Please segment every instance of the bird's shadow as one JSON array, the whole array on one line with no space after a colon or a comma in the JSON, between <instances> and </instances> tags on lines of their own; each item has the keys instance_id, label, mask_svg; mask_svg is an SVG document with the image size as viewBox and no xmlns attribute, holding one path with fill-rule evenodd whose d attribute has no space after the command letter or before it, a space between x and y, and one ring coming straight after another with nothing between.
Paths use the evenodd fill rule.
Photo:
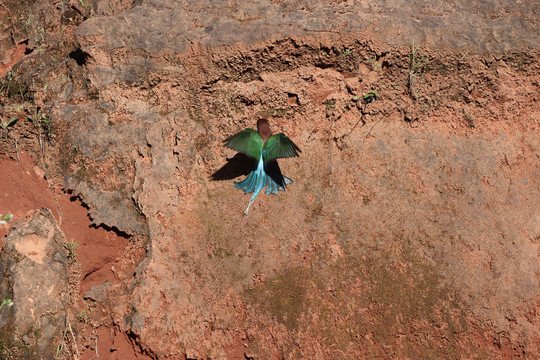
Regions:
<instances>
[{"instance_id":1,"label":"bird's shadow","mask_svg":"<svg viewBox=\"0 0 540 360\"><path fill-rule=\"evenodd\" d=\"M243 175L247 175L256 168L256 162L251 158L241 153L237 153L233 158L227 160L227 163L211 175L211 180L218 181L235 179L236 178ZM283 186L285 185L281 171L281 170L276 160L272 160L265 169L267 173L278 185Z\"/></svg>"},{"instance_id":2,"label":"bird's shadow","mask_svg":"<svg viewBox=\"0 0 540 360\"><path fill-rule=\"evenodd\" d=\"M233 158L227 160L227 163L211 175L211 179L216 181L225 180L231 180L243 175L247 175L255 168L255 164L254 160L247 156L241 153L237 153Z\"/></svg>"}]
</instances>

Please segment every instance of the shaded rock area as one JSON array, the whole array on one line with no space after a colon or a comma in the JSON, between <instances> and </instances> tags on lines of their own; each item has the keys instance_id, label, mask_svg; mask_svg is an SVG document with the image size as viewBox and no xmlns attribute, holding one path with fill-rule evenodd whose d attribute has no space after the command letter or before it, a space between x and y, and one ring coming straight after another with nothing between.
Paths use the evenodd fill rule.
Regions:
<instances>
[{"instance_id":1,"label":"shaded rock area","mask_svg":"<svg viewBox=\"0 0 540 360\"><path fill-rule=\"evenodd\" d=\"M415 42L438 48L470 48L478 50L505 51L519 48L534 47L538 44L537 29L538 7L526 2L518 3L510 1L490 1L472 4L462 0L441 4L427 0L405 3L396 0L373 3L366 1L313 2L307 1L272 1L260 0L242 4L232 1L209 1L142 0L134 3L132 8L114 16L97 17L82 24L77 31L79 43L84 47L100 44L94 51L104 47L113 49L128 48L154 53L169 50L182 53L191 42L214 46L231 45L237 42L249 43L292 36L316 35L322 33L367 32L379 41L393 45Z\"/></svg>"},{"instance_id":2,"label":"shaded rock area","mask_svg":"<svg viewBox=\"0 0 540 360\"><path fill-rule=\"evenodd\" d=\"M539 311L540 199L540 66L537 6L507 1L434 3L425 0L411 4L393 1L293 2L255 1L240 5L233 2L144 0L140 1L94 1L75 6L62 3L33 17L51 25L49 38L41 38L31 29L14 33L12 46L23 41L34 51L17 63L21 80L34 79L27 95L14 93L5 103L29 102L22 111L34 121L19 121L3 133L2 150L16 158L16 145L37 155L48 179L84 202L94 226L111 229L129 241L110 283L97 283L87 292L81 325L75 329L85 359L95 355L109 328L121 333L118 342L134 344L129 356L169 359L518 358L540 357ZM223 147L222 140L247 127L253 128L259 116L268 118L275 132L284 132L303 150L300 158L280 160L281 170L295 182L275 196L259 196L246 217L242 214L250 198L232 185L249 171L249 160ZM146 243L145 260L131 254L137 241ZM30 15L46 5L39 1L25 9ZM43 54L63 60L48 61Z\"/></svg>"},{"instance_id":3,"label":"shaded rock area","mask_svg":"<svg viewBox=\"0 0 540 360\"><path fill-rule=\"evenodd\" d=\"M6 359L19 358L49 359L54 357L58 346L62 340L62 335L66 322L66 309L69 302L67 265L63 247L65 237L48 209L34 211L16 223L3 242L3 247L0 257L0 299L10 298L13 302L13 307L0 311L0 356Z\"/></svg>"}]
</instances>

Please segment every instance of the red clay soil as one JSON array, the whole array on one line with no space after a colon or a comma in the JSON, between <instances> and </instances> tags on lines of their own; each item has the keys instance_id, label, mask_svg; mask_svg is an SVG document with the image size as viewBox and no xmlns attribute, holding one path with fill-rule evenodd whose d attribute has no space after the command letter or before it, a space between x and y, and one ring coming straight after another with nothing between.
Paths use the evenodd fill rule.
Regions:
<instances>
[{"instance_id":1,"label":"red clay soil","mask_svg":"<svg viewBox=\"0 0 540 360\"><path fill-rule=\"evenodd\" d=\"M76 241L79 245L76 251L77 264L81 265L75 267L75 277L80 278L80 285L77 279L72 279L79 287L79 307L84 310L83 296L93 286L103 284L107 282L113 283L117 280L111 268L128 243L128 239L111 231L92 225L87 209L79 200L59 189L55 191L51 189L44 178L43 172L34 164L35 158L25 154L20 155L21 162L14 159L0 158L0 167L4 180L0 194L0 214L13 213L13 220L7 225L0 225L0 239L6 235L10 226L16 226L17 220L23 218L27 212L41 208L49 208L64 233L67 242ZM91 346L81 348L81 360L90 359L99 353L101 359L144 359L148 357L138 353L127 335L111 326L103 326L92 330L93 334L88 336L95 340L99 339L99 348Z\"/></svg>"},{"instance_id":2,"label":"red clay soil","mask_svg":"<svg viewBox=\"0 0 540 360\"><path fill-rule=\"evenodd\" d=\"M50 192L46 182L43 177L37 174L42 172L37 168L33 166L34 159L29 156L23 155L20 162L10 159L0 158L0 167L3 179L0 196L0 214L13 213L13 221L23 218L28 211L44 207L50 209L58 223L60 223L59 208L54 197ZM0 227L0 237L3 238L7 233L9 227L5 225Z\"/></svg>"},{"instance_id":3,"label":"red clay soil","mask_svg":"<svg viewBox=\"0 0 540 360\"><path fill-rule=\"evenodd\" d=\"M80 201L62 192L54 193L48 186L42 172L33 165L34 159L28 155L23 155L20 162L7 159L0 159L0 166L5 179L10 179L2 188L2 195L0 199L0 213L13 213L13 221L23 217L29 211L41 208L46 208L50 209L66 237L67 242L76 241L79 245L77 252L77 257L81 265L81 283L80 294L82 295L93 286L113 279L111 268L113 262L127 245L127 239L117 235L113 232L92 225L87 211ZM7 225L0 230L0 237L4 237L7 232Z\"/></svg>"}]
</instances>

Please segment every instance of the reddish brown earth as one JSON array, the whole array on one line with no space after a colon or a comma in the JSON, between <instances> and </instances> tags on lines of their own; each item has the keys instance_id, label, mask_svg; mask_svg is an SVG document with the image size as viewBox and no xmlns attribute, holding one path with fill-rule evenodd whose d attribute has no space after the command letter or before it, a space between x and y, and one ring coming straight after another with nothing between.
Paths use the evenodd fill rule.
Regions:
<instances>
[{"instance_id":1,"label":"reddish brown earth","mask_svg":"<svg viewBox=\"0 0 540 360\"><path fill-rule=\"evenodd\" d=\"M113 232L92 226L88 213L78 200L57 190L51 189L43 177L43 171L34 165L35 160L31 157L23 155L20 162L6 159L0 160L0 165L7 179L17 179L8 183L2 187L3 193L0 202L0 209L5 213L9 212L13 214L15 219L22 218L28 211L45 207L51 210L62 230L65 234L68 241L75 240L79 245L78 252L82 254L80 261L82 277L80 287L81 296L92 286L98 283L102 283L113 279L111 268L115 259L120 255L127 243L126 239L117 235ZM4 236L7 231L6 225L0 234Z\"/></svg>"},{"instance_id":2,"label":"reddish brown earth","mask_svg":"<svg viewBox=\"0 0 540 360\"><path fill-rule=\"evenodd\" d=\"M34 165L35 159L23 153L20 162L13 159L0 159L0 167L5 179L12 179L3 184L0 200L0 214L12 213L15 219L23 218L27 212L41 208L47 208L51 210L56 220L65 234L68 241L74 240L79 246L76 251L77 255L78 265L70 274L78 292L73 295L74 306L84 306L83 298L85 293L93 286L102 284L106 282L114 283L118 282L118 277L114 275L112 268L120 266L118 259L122 254L127 244L127 239L112 232L92 225L86 209L79 200L50 185L45 181L43 171ZM89 332L87 336L99 339L98 353L94 348L81 352L81 359L90 359L97 353L108 359L146 358L133 349L133 345L127 335L110 326L101 326L92 330L86 329L81 329L81 333ZM4 237L9 228L6 224L0 227L0 237Z\"/></svg>"},{"instance_id":3,"label":"reddish brown earth","mask_svg":"<svg viewBox=\"0 0 540 360\"><path fill-rule=\"evenodd\" d=\"M534 359L540 357L540 76L537 8L528 3L455 1L443 4L421 1L405 6L397 2L289 2L255 1L243 4L203 1L182 4L162 1L96 1L23 4L8 1L0 16L12 22L1 34L3 71L11 67L18 76L2 78L2 119L17 117L18 121L1 131L0 165L5 183L0 190L0 213L13 212L14 224L33 208L48 207L67 238L79 244L75 261L70 263L70 323L75 334L67 339L63 358L104 359L354 359L363 358ZM284 132L303 150L300 158L280 160L281 170L295 182L276 196L259 195L247 216L241 215L250 199L231 183L249 173L249 162L224 147L221 140L255 123L260 116L268 117L274 132ZM361 101L370 90L378 94L372 103ZM413 63L413 43L418 47ZM16 53L24 43L25 54Z\"/></svg>"}]
</instances>

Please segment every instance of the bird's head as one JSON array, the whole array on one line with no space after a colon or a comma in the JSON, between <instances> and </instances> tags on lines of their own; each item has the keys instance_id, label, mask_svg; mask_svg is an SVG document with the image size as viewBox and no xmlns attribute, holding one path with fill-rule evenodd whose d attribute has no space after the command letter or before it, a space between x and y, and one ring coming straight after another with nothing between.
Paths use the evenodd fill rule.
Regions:
<instances>
[{"instance_id":1,"label":"bird's head","mask_svg":"<svg viewBox=\"0 0 540 360\"><path fill-rule=\"evenodd\" d=\"M262 118L257 121L257 130L265 142L272 134L268 121L264 118Z\"/></svg>"}]
</instances>

